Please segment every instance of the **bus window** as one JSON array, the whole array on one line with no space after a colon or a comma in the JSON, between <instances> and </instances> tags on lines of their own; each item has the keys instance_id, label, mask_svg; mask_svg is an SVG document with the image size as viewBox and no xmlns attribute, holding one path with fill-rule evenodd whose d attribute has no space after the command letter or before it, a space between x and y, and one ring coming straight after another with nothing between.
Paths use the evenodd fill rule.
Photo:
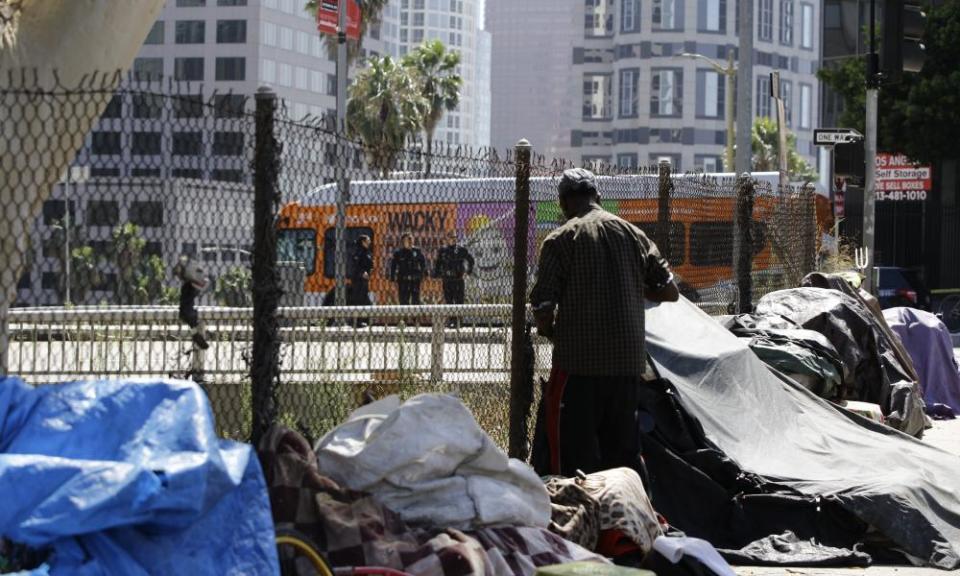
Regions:
<instances>
[{"instance_id":1,"label":"bus window","mask_svg":"<svg viewBox=\"0 0 960 576\"><path fill-rule=\"evenodd\" d=\"M690 240L691 244L690 259L692 264L696 266L713 267L732 266L733 248L733 222L695 222L690 225Z\"/></svg>"},{"instance_id":2,"label":"bus window","mask_svg":"<svg viewBox=\"0 0 960 576\"><path fill-rule=\"evenodd\" d=\"M370 237L373 250L375 255L377 249L376 242L372 228L366 227L346 227L347 266L346 273L348 278L352 275L353 267L353 257L357 248L357 244L358 240L361 235L366 235ZM336 230L334 227L326 228L324 235L323 258L324 276L329 279L335 279L336 273L335 259L336 249Z\"/></svg>"},{"instance_id":3,"label":"bus window","mask_svg":"<svg viewBox=\"0 0 960 576\"><path fill-rule=\"evenodd\" d=\"M685 262L686 244L685 225L680 222L670 222L671 253L669 260L670 265L675 267L681 265ZM651 240L655 239L656 222L650 221L634 222L631 223L640 228Z\"/></svg>"},{"instance_id":4,"label":"bus window","mask_svg":"<svg viewBox=\"0 0 960 576\"><path fill-rule=\"evenodd\" d=\"M283 229L279 230L277 247L278 261L299 262L303 264L308 277L315 272L316 248L316 231L312 229Z\"/></svg>"}]
</instances>

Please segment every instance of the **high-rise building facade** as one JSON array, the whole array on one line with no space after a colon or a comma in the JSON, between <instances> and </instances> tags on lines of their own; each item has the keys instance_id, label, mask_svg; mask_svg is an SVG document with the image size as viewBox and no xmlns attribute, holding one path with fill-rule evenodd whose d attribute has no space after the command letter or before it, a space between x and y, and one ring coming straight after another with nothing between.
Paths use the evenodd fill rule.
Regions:
<instances>
[{"instance_id":1,"label":"high-rise building facade","mask_svg":"<svg viewBox=\"0 0 960 576\"><path fill-rule=\"evenodd\" d=\"M547 30L558 38L543 64L559 67L559 44L566 39L565 64L554 81L565 86L565 97L545 88L537 104L550 110L529 110L541 119L561 117L561 123L544 132L526 137L543 140L546 149L575 162L601 161L627 166L670 160L676 170L720 171L726 137L725 116L726 78L708 61L687 56L696 53L724 66L731 50L736 57L739 29L737 0L561 0L551 13L526 9L527 2L491 0L487 8L489 28L495 39L493 139L509 139L510 119L524 116L524 110L503 111L511 102L524 101L526 92L537 89L523 73L536 74L538 63L525 58L510 59L510 55L544 51L536 46ZM820 63L820 0L755 0L754 116L773 116L776 109L769 97L769 73L777 69L781 75L787 125L797 137L799 152L813 162L816 155L811 136L818 119L819 84L815 75ZM503 35L511 44L509 52L495 44Z\"/></svg>"},{"instance_id":2,"label":"high-rise building facade","mask_svg":"<svg viewBox=\"0 0 960 576\"><path fill-rule=\"evenodd\" d=\"M399 8L399 54L402 56L426 40L439 39L450 49L461 53L460 75L463 79L460 102L456 109L445 114L433 138L446 144L479 147L489 146L489 99L487 95L490 89L490 42L488 33L482 30L481 0L392 0L390 4Z\"/></svg>"}]
</instances>

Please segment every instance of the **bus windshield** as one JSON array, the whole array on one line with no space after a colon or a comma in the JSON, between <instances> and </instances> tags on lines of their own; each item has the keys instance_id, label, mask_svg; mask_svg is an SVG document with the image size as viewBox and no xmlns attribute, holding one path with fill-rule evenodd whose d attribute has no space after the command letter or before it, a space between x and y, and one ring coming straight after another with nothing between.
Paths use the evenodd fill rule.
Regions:
<instances>
[{"instance_id":1,"label":"bus windshield","mask_svg":"<svg viewBox=\"0 0 960 576\"><path fill-rule=\"evenodd\" d=\"M277 248L278 262L302 262L308 276L312 275L315 271L316 259L316 231L311 229L284 229L279 231Z\"/></svg>"}]
</instances>

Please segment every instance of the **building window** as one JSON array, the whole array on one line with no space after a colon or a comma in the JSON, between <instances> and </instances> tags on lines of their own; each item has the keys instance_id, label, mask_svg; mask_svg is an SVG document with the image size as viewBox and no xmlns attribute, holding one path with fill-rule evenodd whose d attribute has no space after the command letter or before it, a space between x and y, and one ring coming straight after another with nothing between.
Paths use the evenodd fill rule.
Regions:
<instances>
[{"instance_id":1,"label":"building window","mask_svg":"<svg viewBox=\"0 0 960 576\"><path fill-rule=\"evenodd\" d=\"M172 170L172 178L202 179L202 170L193 168L176 168Z\"/></svg>"},{"instance_id":2,"label":"building window","mask_svg":"<svg viewBox=\"0 0 960 576\"><path fill-rule=\"evenodd\" d=\"M136 156L153 155L159 155L161 152L161 144L162 136L160 132L133 132L131 146L132 154Z\"/></svg>"},{"instance_id":3,"label":"building window","mask_svg":"<svg viewBox=\"0 0 960 576\"><path fill-rule=\"evenodd\" d=\"M202 152L202 132L179 132L173 134L173 155L178 156L200 156Z\"/></svg>"},{"instance_id":4,"label":"building window","mask_svg":"<svg viewBox=\"0 0 960 576\"><path fill-rule=\"evenodd\" d=\"M85 221L88 226L108 226L112 227L119 224L119 204L115 201L90 200L87 204Z\"/></svg>"},{"instance_id":5,"label":"building window","mask_svg":"<svg viewBox=\"0 0 960 576\"><path fill-rule=\"evenodd\" d=\"M63 222L66 216L66 203L62 200L50 200L43 203L43 221L45 226L50 226L57 222ZM69 204L70 216L71 221L76 222L76 204L72 200Z\"/></svg>"},{"instance_id":6,"label":"building window","mask_svg":"<svg viewBox=\"0 0 960 576\"><path fill-rule=\"evenodd\" d=\"M95 178L106 177L119 177L121 173L120 168L116 167L91 167L90 172L91 177Z\"/></svg>"},{"instance_id":7,"label":"building window","mask_svg":"<svg viewBox=\"0 0 960 576\"><path fill-rule=\"evenodd\" d=\"M174 63L174 79L180 81L204 81L204 58L191 57L189 58L175 58Z\"/></svg>"},{"instance_id":8,"label":"building window","mask_svg":"<svg viewBox=\"0 0 960 576\"><path fill-rule=\"evenodd\" d=\"M678 12L682 6L681 0L653 0L652 21L654 30L677 30L682 28L682 19Z\"/></svg>"},{"instance_id":9,"label":"building window","mask_svg":"<svg viewBox=\"0 0 960 576\"><path fill-rule=\"evenodd\" d=\"M216 68L215 79L218 81L242 81L246 79L245 68L245 58L241 57L222 57L216 59Z\"/></svg>"},{"instance_id":10,"label":"building window","mask_svg":"<svg viewBox=\"0 0 960 576\"><path fill-rule=\"evenodd\" d=\"M190 20L188 21L177 21L175 25L175 44L202 44L205 40L205 22L201 20Z\"/></svg>"},{"instance_id":11,"label":"building window","mask_svg":"<svg viewBox=\"0 0 960 576\"><path fill-rule=\"evenodd\" d=\"M133 168L131 171L131 177L154 177L158 178L161 177L161 168Z\"/></svg>"},{"instance_id":12,"label":"building window","mask_svg":"<svg viewBox=\"0 0 960 576\"><path fill-rule=\"evenodd\" d=\"M792 127L793 123L793 118L792 113L793 109L792 92L792 83L789 81L781 79L781 99L783 100L785 112L785 119L787 127Z\"/></svg>"},{"instance_id":13,"label":"building window","mask_svg":"<svg viewBox=\"0 0 960 576\"><path fill-rule=\"evenodd\" d=\"M101 116L102 119L120 118L122 117L123 99L120 95L114 95L111 99Z\"/></svg>"},{"instance_id":14,"label":"building window","mask_svg":"<svg viewBox=\"0 0 960 576\"><path fill-rule=\"evenodd\" d=\"M813 21L814 9L813 5L804 3L801 6L801 32L800 47L806 49L813 49L813 41L814 25Z\"/></svg>"},{"instance_id":15,"label":"building window","mask_svg":"<svg viewBox=\"0 0 960 576\"><path fill-rule=\"evenodd\" d=\"M217 0L217 6L247 6L247 0Z\"/></svg>"},{"instance_id":16,"label":"building window","mask_svg":"<svg viewBox=\"0 0 960 576\"><path fill-rule=\"evenodd\" d=\"M336 96L336 90L337 78L335 74L327 74L327 95Z\"/></svg>"},{"instance_id":17,"label":"building window","mask_svg":"<svg viewBox=\"0 0 960 576\"><path fill-rule=\"evenodd\" d=\"M662 162L668 162L671 166L671 170L675 173L681 171L680 163L681 157L679 154L659 153L651 153L649 156L649 162L654 165L658 165Z\"/></svg>"},{"instance_id":18,"label":"building window","mask_svg":"<svg viewBox=\"0 0 960 576\"><path fill-rule=\"evenodd\" d=\"M698 0L698 31L712 33L726 33L726 0Z\"/></svg>"},{"instance_id":19,"label":"building window","mask_svg":"<svg viewBox=\"0 0 960 576\"><path fill-rule=\"evenodd\" d=\"M780 23L779 40L782 45L789 46L793 46L794 11L794 0L780 0Z\"/></svg>"},{"instance_id":20,"label":"building window","mask_svg":"<svg viewBox=\"0 0 960 576\"><path fill-rule=\"evenodd\" d=\"M619 116L622 118L628 118L637 117L638 113L638 92L639 70L635 68L619 70Z\"/></svg>"},{"instance_id":21,"label":"building window","mask_svg":"<svg viewBox=\"0 0 960 576\"><path fill-rule=\"evenodd\" d=\"M133 66L133 78L137 81L158 81L163 79L163 58L135 58Z\"/></svg>"},{"instance_id":22,"label":"building window","mask_svg":"<svg viewBox=\"0 0 960 576\"><path fill-rule=\"evenodd\" d=\"M706 173L718 173L723 172L723 164L720 156L712 155L696 155L694 161L694 169Z\"/></svg>"},{"instance_id":23,"label":"building window","mask_svg":"<svg viewBox=\"0 0 960 576\"><path fill-rule=\"evenodd\" d=\"M165 36L165 23L161 20L157 20L153 25L144 42L145 45L160 45L164 44Z\"/></svg>"},{"instance_id":24,"label":"building window","mask_svg":"<svg viewBox=\"0 0 960 576\"><path fill-rule=\"evenodd\" d=\"M638 154L634 153L629 153L625 154L617 154L617 166L623 168L634 168L638 167Z\"/></svg>"},{"instance_id":25,"label":"building window","mask_svg":"<svg viewBox=\"0 0 960 576\"><path fill-rule=\"evenodd\" d=\"M140 119L156 119L162 117L163 103L162 95L145 93L147 94L133 94L133 117Z\"/></svg>"},{"instance_id":26,"label":"building window","mask_svg":"<svg viewBox=\"0 0 960 576\"><path fill-rule=\"evenodd\" d=\"M760 40L769 42L772 41L773 33L773 0L759 0L758 36Z\"/></svg>"},{"instance_id":27,"label":"building window","mask_svg":"<svg viewBox=\"0 0 960 576\"><path fill-rule=\"evenodd\" d=\"M640 29L640 0L622 0L621 7L621 32L627 33L630 32L638 32Z\"/></svg>"},{"instance_id":28,"label":"building window","mask_svg":"<svg viewBox=\"0 0 960 576\"><path fill-rule=\"evenodd\" d=\"M202 7L206 6L206 0L176 0L176 7Z\"/></svg>"},{"instance_id":29,"label":"building window","mask_svg":"<svg viewBox=\"0 0 960 576\"><path fill-rule=\"evenodd\" d=\"M221 44L236 43L245 43L247 35L247 24L246 20L217 20L217 43Z\"/></svg>"},{"instance_id":30,"label":"building window","mask_svg":"<svg viewBox=\"0 0 960 576\"><path fill-rule=\"evenodd\" d=\"M161 202L153 201L135 201L130 205L129 215L129 219L132 224L143 227L163 227L163 206Z\"/></svg>"},{"instance_id":31,"label":"building window","mask_svg":"<svg viewBox=\"0 0 960 576\"><path fill-rule=\"evenodd\" d=\"M812 86L805 84L800 84L800 98L799 121L799 127L802 129L811 129Z\"/></svg>"},{"instance_id":32,"label":"building window","mask_svg":"<svg viewBox=\"0 0 960 576\"><path fill-rule=\"evenodd\" d=\"M243 174L242 170L236 169L215 169L212 173L212 179L218 181L242 183L243 181Z\"/></svg>"},{"instance_id":33,"label":"building window","mask_svg":"<svg viewBox=\"0 0 960 576\"><path fill-rule=\"evenodd\" d=\"M585 18L584 20L586 37L601 37L613 35L613 0L585 0Z\"/></svg>"},{"instance_id":34,"label":"building window","mask_svg":"<svg viewBox=\"0 0 960 576\"><path fill-rule=\"evenodd\" d=\"M711 70L697 70L697 116L703 118L721 118L724 114L724 109L726 85L725 78L715 71Z\"/></svg>"},{"instance_id":35,"label":"building window","mask_svg":"<svg viewBox=\"0 0 960 576\"><path fill-rule=\"evenodd\" d=\"M91 138L91 149L93 154L98 155L121 155L121 133L113 131L101 131L99 132L93 132Z\"/></svg>"},{"instance_id":36,"label":"building window","mask_svg":"<svg viewBox=\"0 0 960 576\"><path fill-rule=\"evenodd\" d=\"M651 116L664 117L678 117L682 115L682 69L653 69L651 81L651 99L650 112Z\"/></svg>"},{"instance_id":37,"label":"building window","mask_svg":"<svg viewBox=\"0 0 960 576\"><path fill-rule=\"evenodd\" d=\"M203 111L204 105L202 95L187 95L183 96L174 97L174 114L175 118L199 118L203 116Z\"/></svg>"},{"instance_id":38,"label":"building window","mask_svg":"<svg viewBox=\"0 0 960 576\"><path fill-rule=\"evenodd\" d=\"M262 43L268 46L276 47L278 43L277 29L277 25L271 22L264 22L262 32Z\"/></svg>"},{"instance_id":39,"label":"building window","mask_svg":"<svg viewBox=\"0 0 960 576\"><path fill-rule=\"evenodd\" d=\"M270 84L275 84L277 79L276 74L276 62L270 59L261 59L260 76L261 81Z\"/></svg>"},{"instance_id":40,"label":"building window","mask_svg":"<svg viewBox=\"0 0 960 576\"><path fill-rule=\"evenodd\" d=\"M243 154L244 140L244 134L240 132L216 132L214 135L213 150L213 156L239 156Z\"/></svg>"},{"instance_id":41,"label":"building window","mask_svg":"<svg viewBox=\"0 0 960 576\"><path fill-rule=\"evenodd\" d=\"M756 117L770 117L771 113L770 100L770 83L768 75L761 75L757 77L756 106Z\"/></svg>"},{"instance_id":42,"label":"building window","mask_svg":"<svg viewBox=\"0 0 960 576\"><path fill-rule=\"evenodd\" d=\"M216 95L214 98L215 118L237 118L243 116L245 107L245 97L241 95L228 94L230 95Z\"/></svg>"},{"instance_id":43,"label":"building window","mask_svg":"<svg viewBox=\"0 0 960 576\"><path fill-rule=\"evenodd\" d=\"M612 74L585 74L583 81L583 119L587 120L608 119L612 117L613 98L612 89Z\"/></svg>"},{"instance_id":44,"label":"building window","mask_svg":"<svg viewBox=\"0 0 960 576\"><path fill-rule=\"evenodd\" d=\"M277 83L282 86L289 87L292 83L292 69L291 65L281 62L278 66L278 78Z\"/></svg>"}]
</instances>

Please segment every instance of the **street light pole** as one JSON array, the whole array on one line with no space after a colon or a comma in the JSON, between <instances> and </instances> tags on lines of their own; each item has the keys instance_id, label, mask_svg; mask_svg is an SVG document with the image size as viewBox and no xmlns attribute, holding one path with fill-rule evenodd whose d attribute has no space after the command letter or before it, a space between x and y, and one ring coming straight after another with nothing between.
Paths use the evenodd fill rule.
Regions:
<instances>
[{"instance_id":1,"label":"street light pole","mask_svg":"<svg viewBox=\"0 0 960 576\"><path fill-rule=\"evenodd\" d=\"M863 212L862 244L866 254L866 267L864 271L863 287L865 291L873 293L874 289L875 225L875 203L878 103L879 72L878 57L876 50L876 16L875 0L870 0L869 19L869 53L867 57L867 80L865 133L865 182Z\"/></svg>"},{"instance_id":2,"label":"street light pole","mask_svg":"<svg viewBox=\"0 0 960 576\"><path fill-rule=\"evenodd\" d=\"M337 126L335 132L339 137L337 148L338 156L336 163L336 178L338 185L335 222L335 301L336 306L346 306L346 255L347 251L346 240L346 216L349 186L344 166L349 150L345 144L346 134L347 79L348 73L347 18L347 0L339 0L338 5L336 93Z\"/></svg>"},{"instance_id":3,"label":"street light pole","mask_svg":"<svg viewBox=\"0 0 960 576\"><path fill-rule=\"evenodd\" d=\"M725 108L726 130L726 140L724 164L724 170L729 171L734 171L734 142L735 138L734 121L734 85L737 74L737 69L734 63L732 50L728 50L726 67L706 56L696 53L682 53L681 56L693 59L705 60L718 74L725 76Z\"/></svg>"}]
</instances>

